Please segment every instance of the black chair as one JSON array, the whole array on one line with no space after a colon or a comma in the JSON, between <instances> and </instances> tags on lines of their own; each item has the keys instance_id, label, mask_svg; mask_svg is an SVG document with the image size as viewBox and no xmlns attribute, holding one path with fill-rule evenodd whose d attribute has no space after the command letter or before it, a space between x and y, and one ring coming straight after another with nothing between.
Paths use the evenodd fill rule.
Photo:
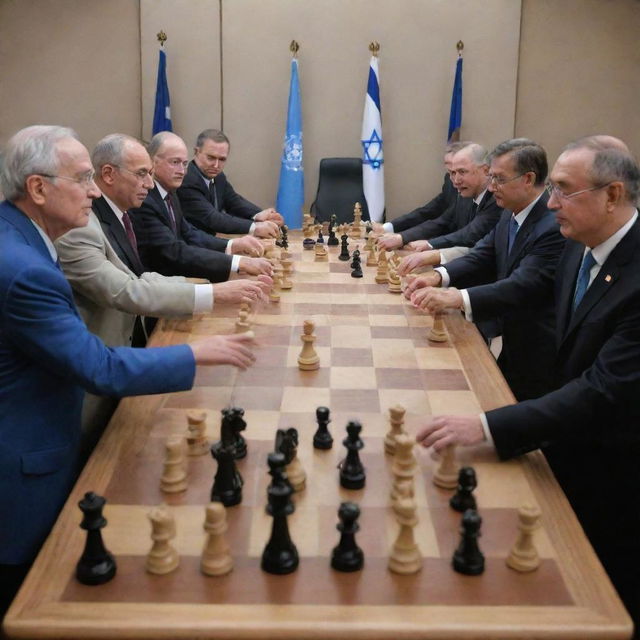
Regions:
<instances>
[{"instance_id":1,"label":"black chair","mask_svg":"<svg viewBox=\"0 0 640 640\"><path fill-rule=\"evenodd\" d=\"M362 209L362 220L369 220L369 214L362 183L362 158L325 158L320 160L318 187L315 200L311 206L311 213L319 222L330 221L331 215L336 214L337 223L347 223L353 220L354 203L359 202Z\"/></svg>"}]
</instances>

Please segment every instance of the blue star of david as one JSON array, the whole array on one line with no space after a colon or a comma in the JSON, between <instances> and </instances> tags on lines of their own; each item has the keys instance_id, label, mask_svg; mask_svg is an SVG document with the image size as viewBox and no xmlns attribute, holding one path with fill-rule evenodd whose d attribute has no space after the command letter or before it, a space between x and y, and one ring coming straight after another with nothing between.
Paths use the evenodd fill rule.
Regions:
<instances>
[{"instance_id":1,"label":"blue star of david","mask_svg":"<svg viewBox=\"0 0 640 640\"><path fill-rule=\"evenodd\" d=\"M374 169L379 169L383 163L383 141L374 128L371 135L368 140L362 140L361 142L363 146L364 154L363 163L369 165Z\"/></svg>"}]
</instances>

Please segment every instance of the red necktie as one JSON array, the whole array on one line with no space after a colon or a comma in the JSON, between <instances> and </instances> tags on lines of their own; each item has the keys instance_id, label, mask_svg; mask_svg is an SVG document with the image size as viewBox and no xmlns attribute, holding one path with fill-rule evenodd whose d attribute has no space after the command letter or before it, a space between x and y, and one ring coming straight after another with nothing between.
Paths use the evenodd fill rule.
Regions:
<instances>
[{"instance_id":1,"label":"red necktie","mask_svg":"<svg viewBox=\"0 0 640 640\"><path fill-rule=\"evenodd\" d=\"M135 253L139 260L140 260L137 247L137 242L136 238L130 218L127 211L125 211L122 218L126 233L129 241Z\"/></svg>"},{"instance_id":2,"label":"red necktie","mask_svg":"<svg viewBox=\"0 0 640 640\"><path fill-rule=\"evenodd\" d=\"M174 233L177 233L177 228L172 201L172 197L170 193L167 193L165 197L166 202L170 220Z\"/></svg>"}]
</instances>

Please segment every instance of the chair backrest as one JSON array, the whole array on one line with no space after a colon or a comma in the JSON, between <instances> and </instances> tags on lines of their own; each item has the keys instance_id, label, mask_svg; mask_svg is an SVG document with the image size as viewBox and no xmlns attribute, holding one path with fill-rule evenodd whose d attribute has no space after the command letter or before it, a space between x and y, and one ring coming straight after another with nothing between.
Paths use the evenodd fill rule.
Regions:
<instances>
[{"instance_id":1,"label":"chair backrest","mask_svg":"<svg viewBox=\"0 0 640 640\"><path fill-rule=\"evenodd\" d=\"M362 158L323 158L320 162L318 187L316 197L311 207L311 213L320 221L328 221L334 213L338 223L352 222L354 206L357 201L361 204L363 220L370 220L362 183Z\"/></svg>"}]
</instances>

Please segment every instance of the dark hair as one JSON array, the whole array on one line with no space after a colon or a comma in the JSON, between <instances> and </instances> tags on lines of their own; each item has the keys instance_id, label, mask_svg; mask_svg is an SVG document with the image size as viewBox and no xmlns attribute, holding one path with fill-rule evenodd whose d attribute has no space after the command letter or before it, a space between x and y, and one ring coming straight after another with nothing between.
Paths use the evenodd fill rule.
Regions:
<instances>
[{"instance_id":1,"label":"dark hair","mask_svg":"<svg viewBox=\"0 0 640 640\"><path fill-rule=\"evenodd\" d=\"M215 129L204 129L198 136L196 142L196 148L200 148L206 140L211 140L217 143L227 143L230 147L230 142L228 138L221 130Z\"/></svg>"},{"instance_id":2,"label":"dark hair","mask_svg":"<svg viewBox=\"0 0 640 640\"><path fill-rule=\"evenodd\" d=\"M495 158L503 156L507 154L511 154L514 164L514 168L517 173L522 174L533 172L536 177L534 184L538 186L543 185L547 177L548 171L548 164L545 150L539 145L530 139L524 138L513 138L505 141L499 144L493 149L489 155L489 163Z\"/></svg>"}]
</instances>

